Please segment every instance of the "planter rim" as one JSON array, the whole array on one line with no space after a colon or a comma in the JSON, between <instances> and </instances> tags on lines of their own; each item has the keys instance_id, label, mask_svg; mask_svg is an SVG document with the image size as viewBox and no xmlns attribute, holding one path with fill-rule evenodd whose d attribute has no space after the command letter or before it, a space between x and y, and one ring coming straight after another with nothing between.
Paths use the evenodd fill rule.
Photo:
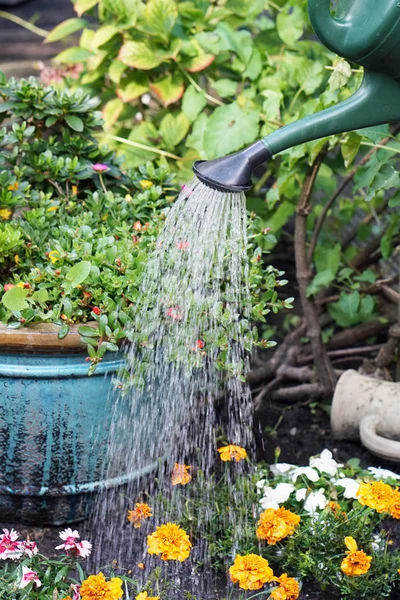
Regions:
<instances>
[{"instance_id":1,"label":"planter rim","mask_svg":"<svg viewBox=\"0 0 400 600\"><path fill-rule=\"evenodd\" d=\"M86 346L82 343L81 338L78 332L78 327L83 325L88 326L96 326L95 322L72 324L69 333L62 339L58 339L59 326L53 323L35 323L26 327L22 327L17 329L8 328L7 325L0 323L0 352L11 351L18 353L35 352L70 352L81 353L85 352Z\"/></svg>"}]
</instances>

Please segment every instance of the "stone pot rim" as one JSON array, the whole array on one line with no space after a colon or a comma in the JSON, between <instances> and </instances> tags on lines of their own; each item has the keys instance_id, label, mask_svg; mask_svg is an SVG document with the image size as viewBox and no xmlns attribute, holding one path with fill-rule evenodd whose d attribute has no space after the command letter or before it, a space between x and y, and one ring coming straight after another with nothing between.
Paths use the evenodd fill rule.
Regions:
<instances>
[{"instance_id":1,"label":"stone pot rim","mask_svg":"<svg viewBox=\"0 0 400 600\"><path fill-rule=\"evenodd\" d=\"M86 353L86 346L82 341L78 329L81 325L97 327L96 322L89 322L87 323L79 323L71 325L69 333L62 339L57 338L60 327L53 323L34 323L28 326L15 329L10 328L5 324L0 323L0 352L14 352L19 353L30 352L47 353L51 352L74 353Z\"/></svg>"}]
</instances>

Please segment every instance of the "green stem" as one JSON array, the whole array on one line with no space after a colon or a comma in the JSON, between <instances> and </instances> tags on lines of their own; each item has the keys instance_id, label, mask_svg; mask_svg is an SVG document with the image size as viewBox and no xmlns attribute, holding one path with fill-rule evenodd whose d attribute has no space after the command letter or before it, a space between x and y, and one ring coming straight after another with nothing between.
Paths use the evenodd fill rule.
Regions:
<instances>
[{"instance_id":1,"label":"green stem","mask_svg":"<svg viewBox=\"0 0 400 600\"><path fill-rule=\"evenodd\" d=\"M183 158L171 153L148 145L133 141L123 138L109 134L104 134L109 138L124 144L128 145L142 149L176 160L181 160Z\"/></svg>"},{"instance_id":2,"label":"green stem","mask_svg":"<svg viewBox=\"0 0 400 600\"><path fill-rule=\"evenodd\" d=\"M245 600L251 600L255 598L259 597L265 594L265 595L270 594L271 590L265 590L261 592L260 592L249 597Z\"/></svg>"},{"instance_id":3,"label":"green stem","mask_svg":"<svg viewBox=\"0 0 400 600\"><path fill-rule=\"evenodd\" d=\"M35 34L41 37L45 38L48 36L49 32L32 24L30 22L10 13L4 11L0 11L0 17L13 22L16 24L21 26Z\"/></svg>"},{"instance_id":4,"label":"green stem","mask_svg":"<svg viewBox=\"0 0 400 600\"><path fill-rule=\"evenodd\" d=\"M400 153L400 149L396 149L392 147L384 145L371 143L369 142L361 142L361 144L359 145L366 146L381 149L383 149L393 153L398 154Z\"/></svg>"},{"instance_id":5,"label":"green stem","mask_svg":"<svg viewBox=\"0 0 400 600\"><path fill-rule=\"evenodd\" d=\"M101 173L98 173L99 181L100 179L100 184L104 193L107 194L108 192L105 186L103 178Z\"/></svg>"},{"instance_id":6,"label":"green stem","mask_svg":"<svg viewBox=\"0 0 400 600\"><path fill-rule=\"evenodd\" d=\"M267 4L274 8L279 12L282 12L283 10L283 8L282 8L273 2L268 0Z\"/></svg>"},{"instance_id":7,"label":"green stem","mask_svg":"<svg viewBox=\"0 0 400 600\"><path fill-rule=\"evenodd\" d=\"M223 102L215 98L206 92L182 66L178 63L176 63L178 67L182 73L188 80L198 92L203 94L207 100L219 106L223 106L224 104Z\"/></svg>"}]
</instances>

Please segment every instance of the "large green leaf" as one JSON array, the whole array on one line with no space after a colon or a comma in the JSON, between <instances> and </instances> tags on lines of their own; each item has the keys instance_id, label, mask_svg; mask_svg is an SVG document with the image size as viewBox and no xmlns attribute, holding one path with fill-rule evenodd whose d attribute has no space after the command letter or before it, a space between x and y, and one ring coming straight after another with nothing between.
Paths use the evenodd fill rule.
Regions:
<instances>
[{"instance_id":1,"label":"large green leaf","mask_svg":"<svg viewBox=\"0 0 400 600\"><path fill-rule=\"evenodd\" d=\"M207 101L204 94L196 90L191 84L187 89L183 97L182 106L183 112L188 119L192 122L196 120L196 119L207 103Z\"/></svg>"},{"instance_id":2,"label":"large green leaf","mask_svg":"<svg viewBox=\"0 0 400 600\"><path fill-rule=\"evenodd\" d=\"M92 41L92 48L98 48L102 46L112 39L114 35L118 34L120 30L117 26L110 24L111 25L106 25L98 29L95 34Z\"/></svg>"},{"instance_id":3,"label":"large green leaf","mask_svg":"<svg viewBox=\"0 0 400 600\"><path fill-rule=\"evenodd\" d=\"M70 269L66 275L66 280L70 283L72 287L75 287L83 282L88 276L90 272L91 266L90 261L83 261L76 264Z\"/></svg>"},{"instance_id":4,"label":"large green leaf","mask_svg":"<svg viewBox=\"0 0 400 600\"><path fill-rule=\"evenodd\" d=\"M161 122L159 130L165 143L166 147L172 149L185 137L190 127L190 123L186 116L182 113L177 114L179 115L167 114Z\"/></svg>"},{"instance_id":5,"label":"large green leaf","mask_svg":"<svg viewBox=\"0 0 400 600\"><path fill-rule=\"evenodd\" d=\"M66 49L56 56L55 60L59 63L66 64L75 64L83 62L87 60L92 54L91 52L83 48L77 47L72 47Z\"/></svg>"},{"instance_id":6,"label":"large green leaf","mask_svg":"<svg viewBox=\"0 0 400 600\"><path fill-rule=\"evenodd\" d=\"M54 28L48 35L45 40L45 43L49 43L61 40L85 27L89 23L85 19L75 18L71 18L61 23Z\"/></svg>"},{"instance_id":7,"label":"large green leaf","mask_svg":"<svg viewBox=\"0 0 400 600\"><path fill-rule=\"evenodd\" d=\"M176 102L181 99L185 89L182 77L178 74L169 74L168 76L156 82L149 84L152 91L165 107Z\"/></svg>"},{"instance_id":8,"label":"large green leaf","mask_svg":"<svg viewBox=\"0 0 400 600\"><path fill-rule=\"evenodd\" d=\"M82 132L84 128L84 124L83 121L77 116L68 114L64 117L67 124L68 124L70 128L77 132Z\"/></svg>"},{"instance_id":9,"label":"large green leaf","mask_svg":"<svg viewBox=\"0 0 400 600\"><path fill-rule=\"evenodd\" d=\"M160 52L155 46L150 43L127 41L121 48L120 53L118 58L126 65L138 69L149 70L154 68L161 64L167 57L164 53Z\"/></svg>"},{"instance_id":10,"label":"large green leaf","mask_svg":"<svg viewBox=\"0 0 400 600\"><path fill-rule=\"evenodd\" d=\"M149 90L149 83L147 75L143 73L137 72L133 72L126 77L122 79L119 86L117 90L117 94L118 98L124 102L130 102L136 99L141 96Z\"/></svg>"},{"instance_id":11,"label":"large green leaf","mask_svg":"<svg viewBox=\"0 0 400 600\"><path fill-rule=\"evenodd\" d=\"M146 5L144 13L144 20L145 24L150 31L159 35L164 38L168 36L174 25L178 14L177 4L172 0L149 0Z\"/></svg>"},{"instance_id":12,"label":"large green leaf","mask_svg":"<svg viewBox=\"0 0 400 600\"><path fill-rule=\"evenodd\" d=\"M259 132L259 112L254 110L246 111L241 108L235 101L234 103L217 108L208 120L205 133L205 148L208 158L212 159L218 157L231 153L256 140Z\"/></svg>"},{"instance_id":13,"label":"large green leaf","mask_svg":"<svg viewBox=\"0 0 400 600\"><path fill-rule=\"evenodd\" d=\"M294 43L300 39L303 34L304 26L303 14L301 8L296 6L291 9L284 10L279 13L276 21L278 34L283 41L290 46L294 45Z\"/></svg>"},{"instance_id":14,"label":"large green leaf","mask_svg":"<svg viewBox=\"0 0 400 600\"><path fill-rule=\"evenodd\" d=\"M2 303L5 307L14 312L19 311L26 309L29 305L26 300L29 290L17 287L14 287L7 291L4 295L2 299Z\"/></svg>"},{"instance_id":15,"label":"large green leaf","mask_svg":"<svg viewBox=\"0 0 400 600\"><path fill-rule=\"evenodd\" d=\"M114 98L108 102L104 107L102 113L103 118L105 123L105 127L109 128L113 126L120 116L124 107L124 104L120 98Z\"/></svg>"}]
</instances>

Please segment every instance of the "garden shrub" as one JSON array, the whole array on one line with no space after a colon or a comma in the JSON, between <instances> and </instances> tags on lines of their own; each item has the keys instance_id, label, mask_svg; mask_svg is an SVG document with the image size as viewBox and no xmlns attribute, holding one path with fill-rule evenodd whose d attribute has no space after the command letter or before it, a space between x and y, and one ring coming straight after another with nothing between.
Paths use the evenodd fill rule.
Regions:
<instances>
[{"instance_id":1,"label":"garden shrub","mask_svg":"<svg viewBox=\"0 0 400 600\"><path fill-rule=\"evenodd\" d=\"M75 7L78 17L64 22L50 33L48 41L60 40L80 31L79 44L65 49L56 59L63 67L79 66L78 83L95 92L101 99L106 132L125 140L123 147L127 163L133 165L158 156L142 146L161 152L183 183L191 176L191 163L197 159L210 159L235 151L283 125L326 108L347 97L360 86L361 72L324 48L312 34L305 0L222 2L150 0L146 3L138 0L76 0ZM371 237L382 237L378 245L383 259L390 258L397 244L400 221L398 193L393 193L399 183L395 157L400 147L395 138L384 148L378 150L382 138L391 134L387 125L319 140L287 150L270 162L265 172L258 170L254 190L249 193L248 204L262 218L262 224L278 235L294 216L302 184L309 166L324 148L329 149L316 180L312 212L307 220L309 242L327 200L335 193L339 178L348 174L356 158L372 148L377 150L356 172L352 192L343 192L333 204L324 223L311 259L313 272L308 289L309 296L317 300L328 287L333 298L325 305L336 328L347 328L378 318L382 309L371 290L382 275L380 266L357 265L357 255ZM323 331L325 342L333 335L334 328L330 326ZM343 234L353 230L351 241ZM386 218L387 208L393 212Z\"/></svg>"},{"instance_id":2,"label":"garden shrub","mask_svg":"<svg viewBox=\"0 0 400 600\"><path fill-rule=\"evenodd\" d=\"M73 93L44 86L34 79L7 82L1 75L0 96L0 115L3 125L0 134L1 155L0 160L0 248L0 321L15 329L36 322L50 322L59 324L59 337L63 338L75 323L80 324L79 332L88 349L91 373L106 351L117 351L135 314L141 277L148 257L154 245L171 201L176 197L177 189L166 166L152 163L126 171L121 170L120 161L107 146L99 144L94 135L103 121L96 109L98 102L80 89ZM274 238L261 227L259 219L252 217L249 226L250 243L249 248L253 319L262 321L270 310L277 311L282 306L291 307L290 299L279 300L276 288L286 282L281 279L282 274L271 267L264 268L260 258L262 251L259 243ZM259 344L268 345L267 341L260 340ZM252 341L257 342L255 329ZM94 327L84 324L91 321Z\"/></svg>"}]
</instances>

